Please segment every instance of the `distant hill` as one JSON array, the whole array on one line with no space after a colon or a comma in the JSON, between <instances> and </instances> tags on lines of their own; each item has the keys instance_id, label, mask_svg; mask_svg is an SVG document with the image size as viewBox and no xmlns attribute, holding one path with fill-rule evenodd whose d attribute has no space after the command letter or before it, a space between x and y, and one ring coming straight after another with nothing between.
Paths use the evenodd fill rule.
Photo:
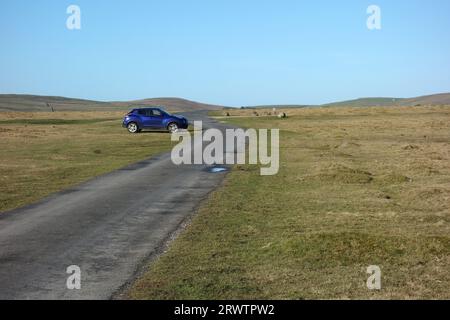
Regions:
<instances>
[{"instance_id":1,"label":"distant hill","mask_svg":"<svg viewBox=\"0 0 450 320\"><path fill-rule=\"evenodd\" d=\"M138 106L160 106L165 108L169 111L185 111L222 109L222 106L211 105L178 98L157 98L132 101L110 102L104 102L71 98L51 96L23 95L9 94L0 94L0 111L51 111L52 109L56 111L68 111L123 110Z\"/></svg>"},{"instance_id":2,"label":"distant hill","mask_svg":"<svg viewBox=\"0 0 450 320\"><path fill-rule=\"evenodd\" d=\"M404 99L402 100L402 104L405 105L419 105L417 104L424 105L450 105L450 93L441 93L443 94L438 94L422 96L414 98Z\"/></svg>"},{"instance_id":3,"label":"distant hill","mask_svg":"<svg viewBox=\"0 0 450 320\"><path fill-rule=\"evenodd\" d=\"M0 111L50 111L52 106L56 110L90 110L99 108L100 109L110 106L109 103L86 100L61 97L49 96L21 95L7 94L9 95L2 94L0 97Z\"/></svg>"},{"instance_id":4,"label":"distant hill","mask_svg":"<svg viewBox=\"0 0 450 320\"><path fill-rule=\"evenodd\" d=\"M353 107L362 106L383 106L398 105L402 99L398 98L378 97L375 97L371 98L362 98L351 100L329 103L322 106L330 106L334 107L345 106Z\"/></svg>"},{"instance_id":5,"label":"distant hill","mask_svg":"<svg viewBox=\"0 0 450 320\"><path fill-rule=\"evenodd\" d=\"M213 105L209 104L201 103L184 99L178 98L174 98L171 97L167 98L154 98L138 100L126 102L131 105L141 106L162 106L169 109L183 111L206 110L215 110L224 108L224 106ZM123 102L113 102L116 104L123 105Z\"/></svg>"},{"instance_id":6,"label":"distant hill","mask_svg":"<svg viewBox=\"0 0 450 320\"><path fill-rule=\"evenodd\" d=\"M244 106L240 108L242 109L263 109L282 108L302 108L313 107L310 105L284 105L281 104L277 105L267 105L249 106Z\"/></svg>"},{"instance_id":7,"label":"distant hill","mask_svg":"<svg viewBox=\"0 0 450 320\"><path fill-rule=\"evenodd\" d=\"M402 106L435 105L450 105L450 93L443 93L441 94L436 94L423 96L412 98L379 97L374 97L362 98L351 100L334 102L321 105L276 105L243 106L243 108L249 109L276 108L294 108L317 107L361 107L384 106Z\"/></svg>"},{"instance_id":8,"label":"distant hill","mask_svg":"<svg viewBox=\"0 0 450 320\"><path fill-rule=\"evenodd\" d=\"M450 93L443 93L441 94L436 94L416 97L414 98L402 98L384 97L362 98L352 100L337 102L329 103L322 106L353 106L357 107L359 106L363 107L378 106L405 106L428 105L450 105Z\"/></svg>"},{"instance_id":9,"label":"distant hill","mask_svg":"<svg viewBox=\"0 0 450 320\"><path fill-rule=\"evenodd\" d=\"M199 110L218 110L228 107L197 102L179 98L154 98L131 101L121 101L107 102L52 96L24 95L9 94L0 94L0 111L51 111L52 107L55 111L74 111L115 110L128 110L129 108L143 106L160 106L165 108L169 111L179 111L183 112ZM405 106L428 105L450 105L450 93L443 93L412 98L377 97L367 98L361 98L353 100L329 103L321 106L339 107L340 106L359 107L382 106ZM250 106L245 108L296 108L309 107L305 105L266 105L262 106Z\"/></svg>"}]
</instances>

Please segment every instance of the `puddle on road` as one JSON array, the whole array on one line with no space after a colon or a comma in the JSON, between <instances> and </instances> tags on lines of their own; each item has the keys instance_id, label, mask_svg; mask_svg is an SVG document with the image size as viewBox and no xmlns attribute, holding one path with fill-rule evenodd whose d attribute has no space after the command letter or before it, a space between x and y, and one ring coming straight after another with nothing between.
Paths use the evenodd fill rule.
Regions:
<instances>
[{"instance_id":1,"label":"puddle on road","mask_svg":"<svg viewBox=\"0 0 450 320\"><path fill-rule=\"evenodd\" d=\"M208 168L208 172L213 173L222 173L228 171L229 169L225 167L216 166Z\"/></svg>"}]
</instances>

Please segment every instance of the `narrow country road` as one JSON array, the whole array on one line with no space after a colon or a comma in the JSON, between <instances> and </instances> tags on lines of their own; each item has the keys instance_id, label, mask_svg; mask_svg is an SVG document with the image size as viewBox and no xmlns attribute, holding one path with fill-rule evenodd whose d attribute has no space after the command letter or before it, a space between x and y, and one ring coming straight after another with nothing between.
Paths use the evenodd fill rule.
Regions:
<instances>
[{"instance_id":1,"label":"narrow country road","mask_svg":"<svg viewBox=\"0 0 450 320\"><path fill-rule=\"evenodd\" d=\"M129 166L91 180L75 187L50 196L35 204L0 214L0 299L110 299L128 282L132 280L138 270L156 254L168 239L194 211L199 204L224 179L224 173L210 173L205 165L173 165L168 153ZM74 264L81 268L81 290L68 290L66 286L67 277L66 268ZM203 120L205 127L215 127L222 130L226 127L208 118L206 112L183 113L191 120Z\"/></svg>"}]
</instances>

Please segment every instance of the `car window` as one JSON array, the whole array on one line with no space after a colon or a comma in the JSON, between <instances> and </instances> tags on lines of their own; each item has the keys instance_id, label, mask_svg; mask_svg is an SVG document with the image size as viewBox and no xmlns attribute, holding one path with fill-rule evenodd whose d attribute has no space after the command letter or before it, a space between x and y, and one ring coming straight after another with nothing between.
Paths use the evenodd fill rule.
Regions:
<instances>
[{"instance_id":1,"label":"car window","mask_svg":"<svg viewBox=\"0 0 450 320\"><path fill-rule=\"evenodd\" d=\"M139 115L146 115L146 110L144 109L139 109L138 112Z\"/></svg>"},{"instance_id":2,"label":"car window","mask_svg":"<svg viewBox=\"0 0 450 320\"><path fill-rule=\"evenodd\" d=\"M153 116L162 116L162 114L160 110L154 109L153 110Z\"/></svg>"}]
</instances>

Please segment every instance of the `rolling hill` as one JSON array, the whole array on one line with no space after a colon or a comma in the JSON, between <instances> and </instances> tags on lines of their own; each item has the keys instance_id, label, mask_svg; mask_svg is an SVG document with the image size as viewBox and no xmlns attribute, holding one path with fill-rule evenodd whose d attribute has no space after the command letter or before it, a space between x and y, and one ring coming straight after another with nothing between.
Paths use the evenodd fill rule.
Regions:
<instances>
[{"instance_id":1,"label":"rolling hill","mask_svg":"<svg viewBox=\"0 0 450 320\"><path fill-rule=\"evenodd\" d=\"M359 106L363 107L378 106L405 106L428 105L450 105L450 93L444 93L440 94L437 94L422 96L411 98L404 98L382 97L362 98L351 100L346 101L336 102L325 104L322 106L329 106L333 107L338 106L347 106L351 107L353 106L357 107Z\"/></svg>"},{"instance_id":2,"label":"rolling hill","mask_svg":"<svg viewBox=\"0 0 450 320\"><path fill-rule=\"evenodd\" d=\"M352 100L334 102L321 105L303 105L299 104L293 105L270 105L248 106L243 107L248 109L279 108L294 108L317 107L361 107L384 106L413 106L424 105L422 106L431 105L450 105L450 93L440 93L442 94L437 94L422 96L411 98L380 97L374 97L360 98Z\"/></svg>"},{"instance_id":3,"label":"rolling hill","mask_svg":"<svg viewBox=\"0 0 450 320\"><path fill-rule=\"evenodd\" d=\"M184 99L176 98L157 98L132 101L127 101L105 102L70 98L53 96L23 95L11 94L0 94L0 111L51 111L52 109L56 111L91 111L126 110L135 106L161 106L170 111L185 111L222 109L224 107L214 105L201 103Z\"/></svg>"},{"instance_id":4,"label":"rolling hill","mask_svg":"<svg viewBox=\"0 0 450 320\"><path fill-rule=\"evenodd\" d=\"M225 108L222 106L207 104L197 102L179 98L151 98L149 99L144 99L127 102L125 103L129 105L144 106L163 106L166 108L173 110L185 111L204 110L215 110ZM125 102L113 102L113 104L123 105Z\"/></svg>"},{"instance_id":5,"label":"rolling hill","mask_svg":"<svg viewBox=\"0 0 450 320\"><path fill-rule=\"evenodd\" d=\"M351 107L366 106L383 106L398 105L399 101L404 99L399 98L379 97L370 97L368 98L358 98L358 99L342 101L330 103L323 105L324 106L336 107L345 106Z\"/></svg>"},{"instance_id":6,"label":"rolling hill","mask_svg":"<svg viewBox=\"0 0 450 320\"><path fill-rule=\"evenodd\" d=\"M419 105L417 104L424 105L450 105L450 93L441 93L443 94L438 94L422 96L414 98L404 99L400 102L404 105Z\"/></svg>"},{"instance_id":7,"label":"rolling hill","mask_svg":"<svg viewBox=\"0 0 450 320\"><path fill-rule=\"evenodd\" d=\"M2 94L0 97L0 111L51 111L51 106L56 110L66 111L69 110L90 110L104 108L110 106L109 103L86 100L61 97L49 96L24 95L7 94L9 95Z\"/></svg>"},{"instance_id":8,"label":"rolling hill","mask_svg":"<svg viewBox=\"0 0 450 320\"><path fill-rule=\"evenodd\" d=\"M0 111L51 111L52 109L56 111L64 111L127 110L132 107L147 106L161 106L168 110L173 112L178 111L182 112L200 110L219 110L227 107L216 105L202 103L184 99L171 97L163 98L153 98L129 101L117 101L107 102L52 96L24 95L15 94L0 94ZM337 107L341 106L358 107L383 106L405 106L428 105L450 105L450 93L443 93L409 98L379 97L360 98L352 100L329 103L320 106L329 107ZM255 106L251 108L289 107L294 108L307 107L304 105L291 105L287 106L277 105L272 106L267 105L265 106Z\"/></svg>"}]
</instances>

